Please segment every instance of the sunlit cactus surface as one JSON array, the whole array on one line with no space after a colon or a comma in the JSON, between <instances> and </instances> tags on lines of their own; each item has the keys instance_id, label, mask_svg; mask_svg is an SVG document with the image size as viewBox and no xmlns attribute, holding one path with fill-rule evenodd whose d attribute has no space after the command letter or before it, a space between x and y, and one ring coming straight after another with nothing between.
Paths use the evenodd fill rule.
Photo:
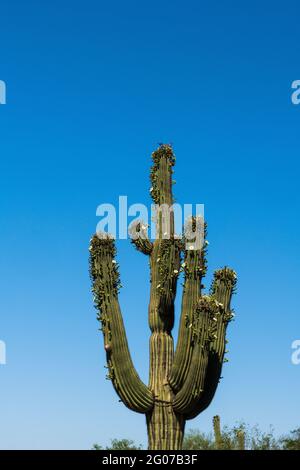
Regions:
<instances>
[{"instance_id":1,"label":"sunlit cactus surface","mask_svg":"<svg viewBox=\"0 0 300 470\"><path fill-rule=\"evenodd\" d=\"M206 240L197 247L190 238L188 244L186 237L178 238L174 232L174 214L170 211L167 238L165 215L160 209L164 204L171 207L173 203L172 178L175 157L171 145L161 145L152 155L153 163L150 176L151 182L150 193L156 208L156 235L152 242L148 237L148 226L142 222L136 223L131 232L132 242L138 250L149 258L151 288L148 315L150 331L150 364L148 385L144 384L139 377L131 358L118 299L120 284L119 268L116 259L115 241L108 234L98 233L90 241L90 270L94 300L103 334L107 361L108 376L121 400L130 410L146 415L149 449L160 450L172 450L181 449L186 421L194 418L209 406L213 398L219 382L226 348L226 327L234 315L229 304L236 284L236 273L228 267L215 271L209 295L203 293L202 280L206 271ZM182 272L183 279L181 312L177 344L175 351L171 332L174 324L174 304L178 278ZM197 223L197 218L193 217L188 221L196 238L200 226L206 237L206 225Z\"/></svg>"}]
</instances>

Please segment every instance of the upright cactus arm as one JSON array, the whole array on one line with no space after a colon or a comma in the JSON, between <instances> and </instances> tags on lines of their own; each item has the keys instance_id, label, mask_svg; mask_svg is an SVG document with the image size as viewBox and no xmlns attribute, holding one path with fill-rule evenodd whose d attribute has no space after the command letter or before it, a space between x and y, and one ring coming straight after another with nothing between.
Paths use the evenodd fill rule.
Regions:
<instances>
[{"instance_id":1,"label":"upright cactus arm","mask_svg":"<svg viewBox=\"0 0 300 470\"><path fill-rule=\"evenodd\" d=\"M214 278L211 289L211 299L218 303L220 309L220 313L217 317L216 328L213 339L210 344L205 378L203 392L198 401L191 412L186 415L186 419L191 419L195 417L209 406L213 398L219 382L221 374L224 358L226 342L226 329L229 322L233 317L233 313L230 309L231 298L236 285L236 272L226 267L218 270L214 274Z\"/></svg>"},{"instance_id":2,"label":"upright cactus arm","mask_svg":"<svg viewBox=\"0 0 300 470\"><path fill-rule=\"evenodd\" d=\"M176 395L173 402L173 407L175 411L186 416L193 411L204 391L205 379L209 355L210 342L214 339L216 328L217 316L220 315L220 308L218 302L209 296L202 296L199 300L196 309L195 320L191 323L190 328L192 332L191 347L192 345L192 358L189 367L187 376L180 391Z\"/></svg>"},{"instance_id":3,"label":"upright cactus arm","mask_svg":"<svg viewBox=\"0 0 300 470\"><path fill-rule=\"evenodd\" d=\"M173 172L172 168L175 163L175 157L173 150L171 146L167 144L161 144L157 150L152 153L153 165L151 169L150 178L152 185L150 189L151 196L155 204L159 205L166 204L170 206L173 204L172 185L172 176Z\"/></svg>"},{"instance_id":4,"label":"upright cactus arm","mask_svg":"<svg viewBox=\"0 0 300 470\"><path fill-rule=\"evenodd\" d=\"M118 267L115 258L116 251L114 241L107 236L100 237L94 236L91 241L90 250L90 272L92 280L95 305L99 312L98 318L101 323L104 340L104 346L106 351L108 371L108 377L112 382L115 389L120 398L127 407L132 410L141 413L147 413L153 406L153 396L150 390L140 379L134 367L131 359L118 300L118 290L120 286Z\"/></svg>"},{"instance_id":5,"label":"upright cactus arm","mask_svg":"<svg viewBox=\"0 0 300 470\"><path fill-rule=\"evenodd\" d=\"M202 278L205 274L206 267L205 248L203 247L199 250L185 250L184 262L182 264L182 268L184 272L184 283L179 330L178 339L175 353L174 360L169 378L169 382L175 394L182 388L187 376L192 358L195 341L194 342L195 335L194 330L197 311L196 311L201 291L201 284ZM194 217L191 222L196 222ZM193 229L196 228L194 223Z\"/></svg>"}]
</instances>

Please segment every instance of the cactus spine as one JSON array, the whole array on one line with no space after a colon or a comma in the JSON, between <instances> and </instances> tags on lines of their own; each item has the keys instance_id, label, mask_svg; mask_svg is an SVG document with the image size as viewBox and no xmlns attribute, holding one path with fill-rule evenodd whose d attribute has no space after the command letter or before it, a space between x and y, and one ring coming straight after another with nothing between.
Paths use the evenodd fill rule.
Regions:
<instances>
[{"instance_id":1,"label":"cactus spine","mask_svg":"<svg viewBox=\"0 0 300 470\"><path fill-rule=\"evenodd\" d=\"M172 450L181 449L186 420L194 418L209 406L216 390L220 377L225 351L225 338L226 328L233 315L229 305L236 282L236 276L233 270L226 267L215 272L210 295L203 295L201 281L206 269L205 249L186 249L185 244L174 235L174 219L171 211L168 238L164 237L164 221L159 209L164 205L173 206L172 177L175 156L170 145L161 145L152 155L153 163L151 171L151 195L157 209L156 216L156 237L154 243L148 239L146 228L141 221L135 227L137 236L132 237L132 241L138 250L149 257L151 290L148 317L151 334L150 341L150 374L148 387L142 383L131 360L118 300L118 292L120 285L118 267L115 258L116 253L114 241L106 234L97 234L92 238L90 248L90 272L93 284L94 301L99 314L107 359L108 374L119 397L129 409L146 415L149 449L160 450ZM184 274L184 283L180 324L177 347L174 353L172 331L174 320L174 304L178 275L182 270ZM191 221L195 227L195 217Z\"/></svg>"}]
</instances>

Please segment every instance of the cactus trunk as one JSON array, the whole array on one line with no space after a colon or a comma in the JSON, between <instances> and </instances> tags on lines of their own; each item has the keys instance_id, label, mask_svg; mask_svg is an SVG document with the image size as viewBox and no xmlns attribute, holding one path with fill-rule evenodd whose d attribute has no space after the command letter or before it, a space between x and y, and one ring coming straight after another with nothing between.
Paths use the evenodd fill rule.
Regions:
<instances>
[{"instance_id":1,"label":"cactus trunk","mask_svg":"<svg viewBox=\"0 0 300 470\"><path fill-rule=\"evenodd\" d=\"M172 365L173 359L173 338L169 333L161 331L152 333L150 340L150 375L149 388L153 391L154 401L154 405L151 411L146 414L148 436L149 442L149 449L160 450L172 450L181 449L183 437L185 420L182 415L175 413L172 407L173 394L168 382L168 374Z\"/></svg>"},{"instance_id":2,"label":"cactus trunk","mask_svg":"<svg viewBox=\"0 0 300 470\"><path fill-rule=\"evenodd\" d=\"M156 207L156 237L154 242L148 240L147 227L141 221L131 227L132 242L138 250L149 257L151 289L148 316L150 331L150 370L148 387L141 381L132 363L118 300L118 291L120 286L118 267L115 258L116 252L114 242L107 234L97 234L92 238L90 248L90 272L93 283L95 305L99 313L98 319L101 323L107 360L108 376L121 400L129 409L146 415L149 449L160 450L181 450L184 433L185 422L201 413L211 403L219 381L224 359L226 327L233 315L229 305L236 281L235 272L225 267L215 272L210 295L203 295L201 282L206 270L205 244L198 245L198 238L203 224L199 226L197 218L193 217L187 222L193 234L192 239L183 238L179 240L174 234L174 223L172 187L172 176L175 159L172 148L168 145L161 145L157 151L153 153L153 166L151 170L151 195ZM174 304L177 282L180 271L184 276L183 292L178 342L174 353L172 330L174 323Z\"/></svg>"}]
</instances>

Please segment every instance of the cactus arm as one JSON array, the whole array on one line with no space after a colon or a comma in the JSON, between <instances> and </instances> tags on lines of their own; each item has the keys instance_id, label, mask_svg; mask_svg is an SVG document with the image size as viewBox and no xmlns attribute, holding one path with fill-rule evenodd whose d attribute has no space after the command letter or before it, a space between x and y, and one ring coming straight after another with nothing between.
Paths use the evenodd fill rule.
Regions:
<instances>
[{"instance_id":1,"label":"cactus arm","mask_svg":"<svg viewBox=\"0 0 300 470\"><path fill-rule=\"evenodd\" d=\"M152 153L153 164L151 168L150 179L152 185L150 189L150 193L153 201L155 203L154 214L156 225L156 241L163 239L174 239L174 217L173 206L172 181L173 167L175 163L175 157L171 145L160 145L156 151Z\"/></svg>"},{"instance_id":2,"label":"cactus arm","mask_svg":"<svg viewBox=\"0 0 300 470\"><path fill-rule=\"evenodd\" d=\"M131 410L141 413L145 413L153 407L153 397L151 392L147 386L141 381L134 367L131 359L118 300L119 278L118 267L114 258L116 252L114 242L111 238L94 236L91 241L90 250L90 272L93 283L93 289L95 305L100 314L98 318L101 322L104 339L104 346L106 351L108 371L108 378L111 379L114 387L121 400Z\"/></svg>"},{"instance_id":3,"label":"cactus arm","mask_svg":"<svg viewBox=\"0 0 300 470\"><path fill-rule=\"evenodd\" d=\"M206 270L205 248L198 250L185 250L184 260L182 267L184 274L184 283L178 339L173 363L169 378L169 383L176 394L182 387L186 379L193 354L194 342L193 340L194 334L191 326L195 320L196 310L197 305L201 292L201 282ZM192 218L192 223L196 222L196 218Z\"/></svg>"},{"instance_id":4,"label":"cactus arm","mask_svg":"<svg viewBox=\"0 0 300 470\"><path fill-rule=\"evenodd\" d=\"M137 222L131 224L129 231L130 237L131 235L131 240L132 244L134 244L137 250L144 254L149 255L151 254L153 247L153 243L149 240L147 232L147 225L145 224L141 221L135 221Z\"/></svg>"},{"instance_id":5,"label":"cactus arm","mask_svg":"<svg viewBox=\"0 0 300 470\"><path fill-rule=\"evenodd\" d=\"M217 316L216 329L214 340L210 344L208 359L204 384L203 392L198 401L191 412L186 415L186 419L191 419L195 417L209 406L214 396L220 379L224 358L226 342L226 329L229 322L233 317L233 313L230 309L231 298L235 288L236 282L236 272L226 267L218 270L214 274L214 278L211 289L211 298L219 303L221 314Z\"/></svg>"},{"instance_id":6,"label":"cactus arm","mask_svg":"<svg viewBox=\"0 0 300 470\"><path fill-rule=\"evenodd\" d=\"M170 206L173 204L172 185L172 176L173 172L172 168L175 163L175 156L171 146L166 144L161 144L157 150L152 153L153 165L151 169L150 178L152 186L151 185L150 194L154 203L158 205L167 204Z\"/></svg>"},{"instance_id":7,"label":"cactus arm","mask_svg":"<svg viewBox=\"0 0 300 470\"><path fill-rule=\"evenodd\" d=\"M192 335L192 359L191 359L188 372L182 387L175 397L173 403L173 407L176 412L187 415L193 411L204 391L205 379L209 355L210 342L215 338L217 317L221 314L219 304L217 301L209 296L204 296L199 299L196 311L196 318L191 325Z\"/></svg>"}]
</instances>

